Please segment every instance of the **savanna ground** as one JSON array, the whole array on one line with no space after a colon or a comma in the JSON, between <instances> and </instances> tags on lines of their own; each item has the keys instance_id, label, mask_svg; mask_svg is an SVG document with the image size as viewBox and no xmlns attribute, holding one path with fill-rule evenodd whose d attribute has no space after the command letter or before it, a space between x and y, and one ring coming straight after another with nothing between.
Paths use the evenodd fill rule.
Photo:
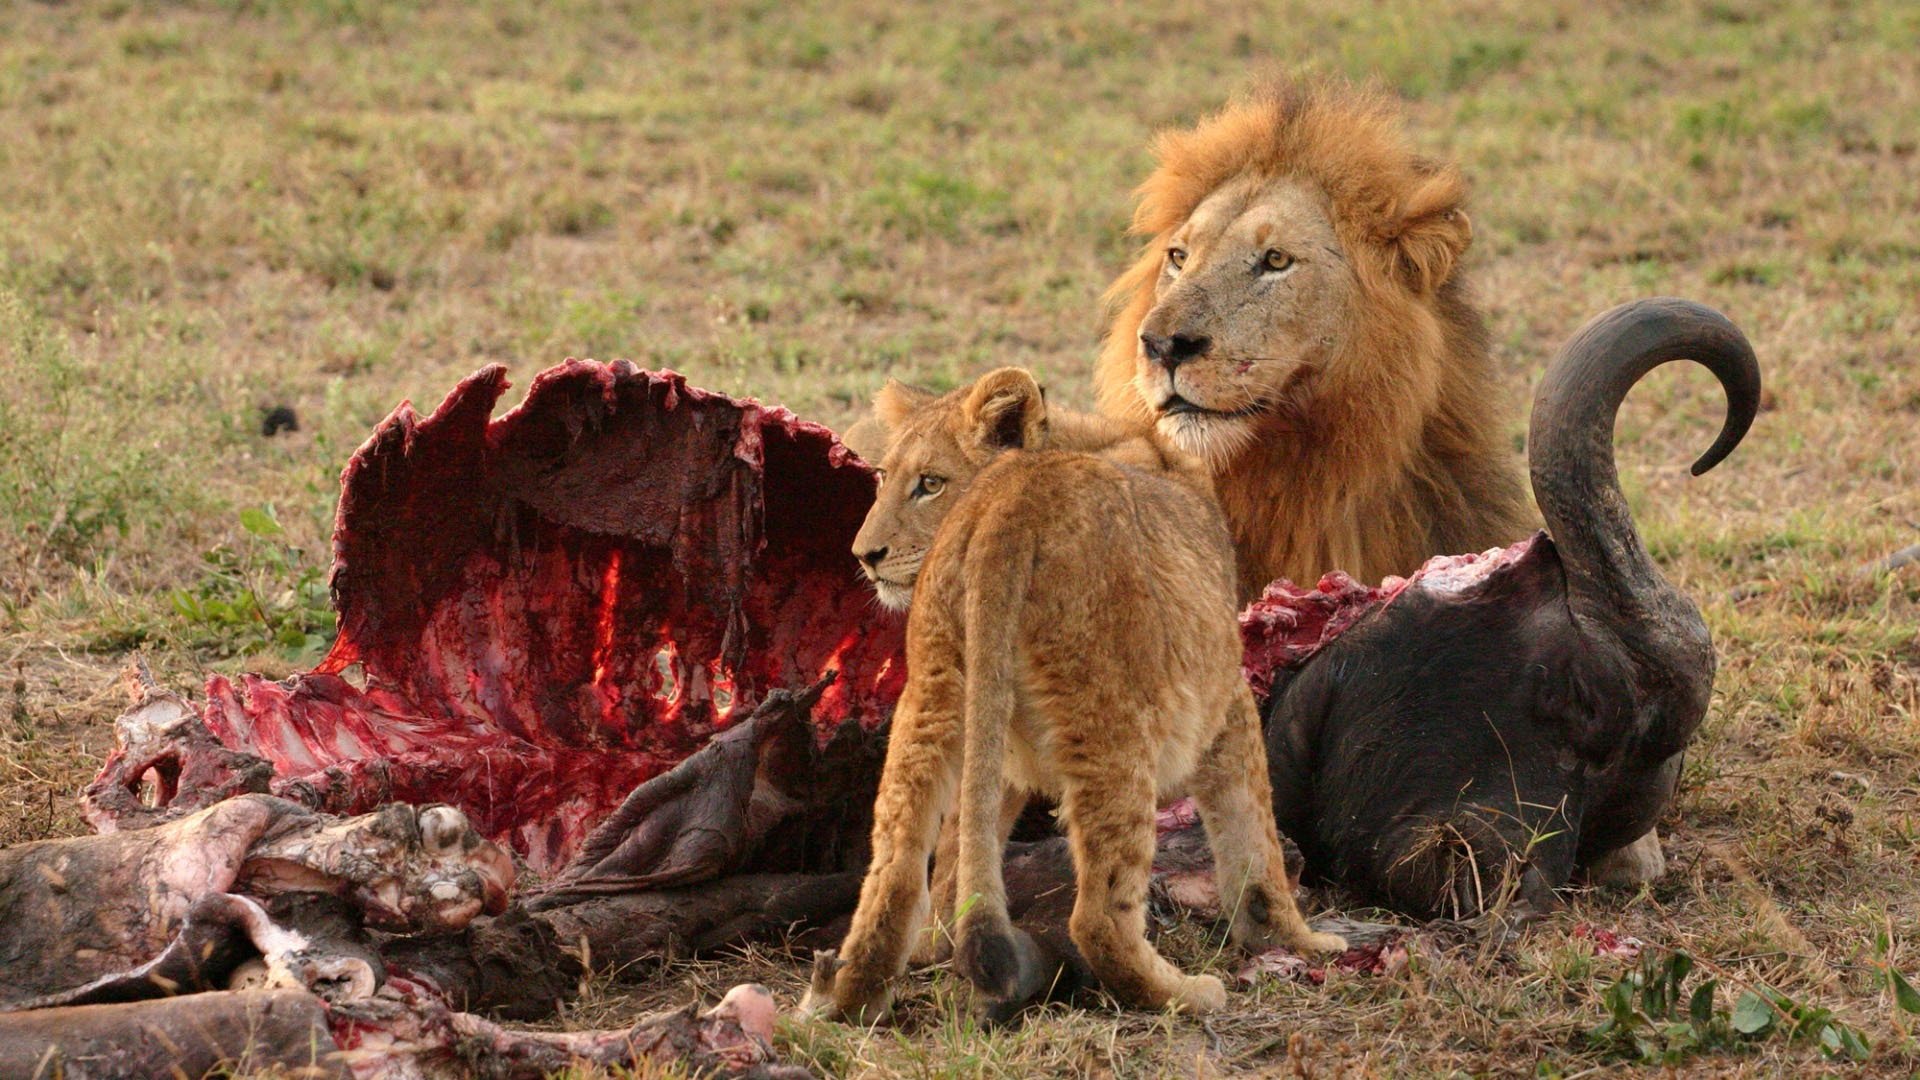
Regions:
<instances>
[{"instance_id":1,"label":"savanna ground","mask_svg":"<svg viewBox=\"0 0 1920 1080\"><path fill-rule=\"evenodd\" d=\"M114 674L136 648L177 686L208 669L293 671L318 655L332 628L322 585L338 467L402 397L429 405L476 366L503 360L519 382L566 356L630 357L839 426L888 373L943 387L993 364L1029 364L1069 403L1086 405L1103 288L1133 249L1123 231L1152 130L1196 118L1267 66L1377 76L1400 93L1423 146L1462 161L1475 181L1473 273L1494 327L1519 451L1526 395L1554 346L1590 314L1636 295L1680 294L1721 307L1755 340L1769 383L1766 411L1732 462L1696 481L1684 469L1718 422L1719 398L1700 372L1659 372L1630 402L1618 428L1623 475L1655 557L1703 609L1724 654L1718 693L1669 820L1671 872L1651 890L1588 892L1504 951L1420 951L1398 976L1254 985L1215 1020L1056 1007L1014 1031L984 1035L960 1020L949 979L921 979L897 1029L791 1026L785 1053L833 1075L1447 1074L1580 1074L1643 1058L1723 1073L1914 1072L1920 1052L1885 968L1920 970L1920 569L1861 574L1870 561L1920 540L1920 311L1920 7L1903 0L1628 2L1609 0L1154 5L980 0L938 12L870 0L804 13L784 5L305 2L117 2L0 8L0 806L0 843L81 832L73 796L101 757L121 701ZM1570 936L1585 921L1683 952L1720 984L1709 1023L1641 1028L1651 1045L1588 1037L1632 966ZM599 979L571 1019L618 1024L641 1002L678 1001L751 975L792 1000L802 968L777 950L651 971L638 991ZM1736 997L1766 985L1816 1015L1797 1039L1785 1017L1751 1039L1729 1031ZM1165 943L1184 964L1230 967L1191 926ZM295 409L299 431L262 437L264 410ZM1865 1064L1848 1061L1850 1031L1872 1047Z\"/></svg>"}]
</instances>

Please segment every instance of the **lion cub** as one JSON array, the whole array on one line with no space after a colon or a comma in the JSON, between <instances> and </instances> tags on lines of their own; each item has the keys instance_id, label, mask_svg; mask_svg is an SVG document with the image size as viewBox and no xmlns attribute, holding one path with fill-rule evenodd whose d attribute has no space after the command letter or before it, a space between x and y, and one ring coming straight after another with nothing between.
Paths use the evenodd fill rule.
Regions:
<instances>
[{"instance_id":1,"label":"lion cub","mask_svg":"<svg viewBox=\"0 0 1920 1080\"><path fill-rule=\"evenodd\" d=\"M1316 950L1343 949L1342 938L1311 932L1297 910L1284 870L1255 704L1241 676L1234 550L1202 465L1145 430L1049 410L1029 373L1007 367L938 399L891 384L876 398L876 418L889 437L880 489L853 549L886 605L908 607L908 682L897 705L875 811L872 857L853 922L838 956L821 953L802 1010L871 1021L881 1016L929 910L928 861L944 816L959 795L957 965L982 992L1001 1001L1021 1001L1045 988L1035 945L1009 920L1001 872L1004 789L1043 793L1056 800L1071 843L1077 886L1070 936L1107 989L1130 1005L1208 1011L1224 1006L1226 991L1217 977L1184 975L1155 951L1143 934L1158 804L1191 792L1201 808L1235 942Z\"/></svg>"}]
</instances>

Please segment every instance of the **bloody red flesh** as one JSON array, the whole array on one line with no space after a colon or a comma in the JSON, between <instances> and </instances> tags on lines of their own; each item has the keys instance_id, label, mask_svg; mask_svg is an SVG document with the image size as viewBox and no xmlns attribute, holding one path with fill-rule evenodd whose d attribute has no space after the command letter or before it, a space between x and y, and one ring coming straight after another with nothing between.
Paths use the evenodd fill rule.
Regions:
<instances>
[{"instance_id":1,"label":"bloody red flesh","mask_svg":"<svg viewBox=\"0 0 1920 1080\"><path fill-rule=\"evenodd\" d=\"M810 684L826 669L840 672L812 713L821 741L848 719L871 731L885 721L904 679L902 622L877 610L848 550L873 493L873 475L824 429L785 412L689 388L678 375L641 372L629 365L571 361L537 376L523 405L494 421L488 418L508 383L497 365L466 379L425 419L403 403L347 464L334 540L339 639L316 671L284 683L215 677L208 684L207 725L225 745L264 756L275 768L274 791L297 791L330 812L360 812L387 800L452 803L467 811L484 834L511 844L538 871L563 865L590 828L635 786L685 758L775 688ZM355 663L364 670L364 690L342 676Z\"/></svg>"}]
</instances>

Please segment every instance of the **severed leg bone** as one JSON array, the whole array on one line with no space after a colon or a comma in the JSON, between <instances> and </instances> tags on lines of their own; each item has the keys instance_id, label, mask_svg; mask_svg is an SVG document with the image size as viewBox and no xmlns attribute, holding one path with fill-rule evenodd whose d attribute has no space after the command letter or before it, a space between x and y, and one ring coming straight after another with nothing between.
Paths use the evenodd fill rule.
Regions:
<instances>
[{"instance_id":1,"label":"severed leg bone","mask_svg":"<svg viewBox=\"0 0 1920 1080\"><path fill-rule=\"evenodd\" d=\"M739 985L704 1013L690 1007L643 1018L629 1028L578 1033L511 1030L474 1015L450 1011L425 989L399 980L373 997L324 1007L318 998L299 990L224 991L140 1002L70 1006L0 1014L0 1076L97 1080L152 1076L203 1076L229 1070L247 1075L277 1067L304 1080L399 1080L482 1075L499 1080L535 1080L585 1064L627 1068L652 1076L675 1067L691 1075L777 1080L805 1080L808 1071L774 1063L771 1044L776 1006L764 987Z\"/></svg>"},{"instance_id":2,"label":"severed leg bone","mask_svg":"<svg viewBox=\"0 0 1920 1080\"><path fill-rule=\"evenodd\" d=\"M584 959L597 971L628 975L666 957L697 955L747 941L777 939L794 929L822 925L850 911L857 897L861 874L736 875L702 885L586 899L529 915L517 905L499 918L478 920L459 935L400 939L383 942L380 952L392 969L431 980L456 1007L519 1019L539 1019L553 1014L555 1003L576 993Z\"/></svg>"},{"instance_id":3,"label":"severed leg bone","mask_svg":"<svg viewBox=\"0 0 1920 1080\"><path fill-rule=\"evenodd\" d=\"M419 808L391 803L374 813L330 823L314 814L297 827L282 827L249 848L239 881L242 891L268 896L286 892L331 892L349 898L373 927L394 931L435 932L459 929L483 912L503 912L516 875L510 858L501 848L478 837L459 810L439 804Z\"/></svg>"}]
</instances>

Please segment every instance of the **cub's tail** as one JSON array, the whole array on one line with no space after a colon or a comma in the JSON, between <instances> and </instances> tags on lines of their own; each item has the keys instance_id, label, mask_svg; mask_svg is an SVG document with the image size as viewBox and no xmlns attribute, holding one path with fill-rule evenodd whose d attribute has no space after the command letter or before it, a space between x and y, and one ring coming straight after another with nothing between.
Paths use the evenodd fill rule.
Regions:
<instances>
[{"instance_id":1,"label":"cub's tail","mask_svg":"<svg viewBox=\"0 0 1920 1080\"><path fill-rule=\"evenodd\" d=\"M971 537L967 554L968 588L964 606L965 730L959 813L956 964L985 995L1005 1001L1030 997L1040 976L1038 951L1030 939L1010 923L1002 871L1002 839L1000 825L1007 737L1015 709L1022 613L1035 564L1032 540L1015 529L997 530L989 522Z\"/></svg>"}]
</instances>

